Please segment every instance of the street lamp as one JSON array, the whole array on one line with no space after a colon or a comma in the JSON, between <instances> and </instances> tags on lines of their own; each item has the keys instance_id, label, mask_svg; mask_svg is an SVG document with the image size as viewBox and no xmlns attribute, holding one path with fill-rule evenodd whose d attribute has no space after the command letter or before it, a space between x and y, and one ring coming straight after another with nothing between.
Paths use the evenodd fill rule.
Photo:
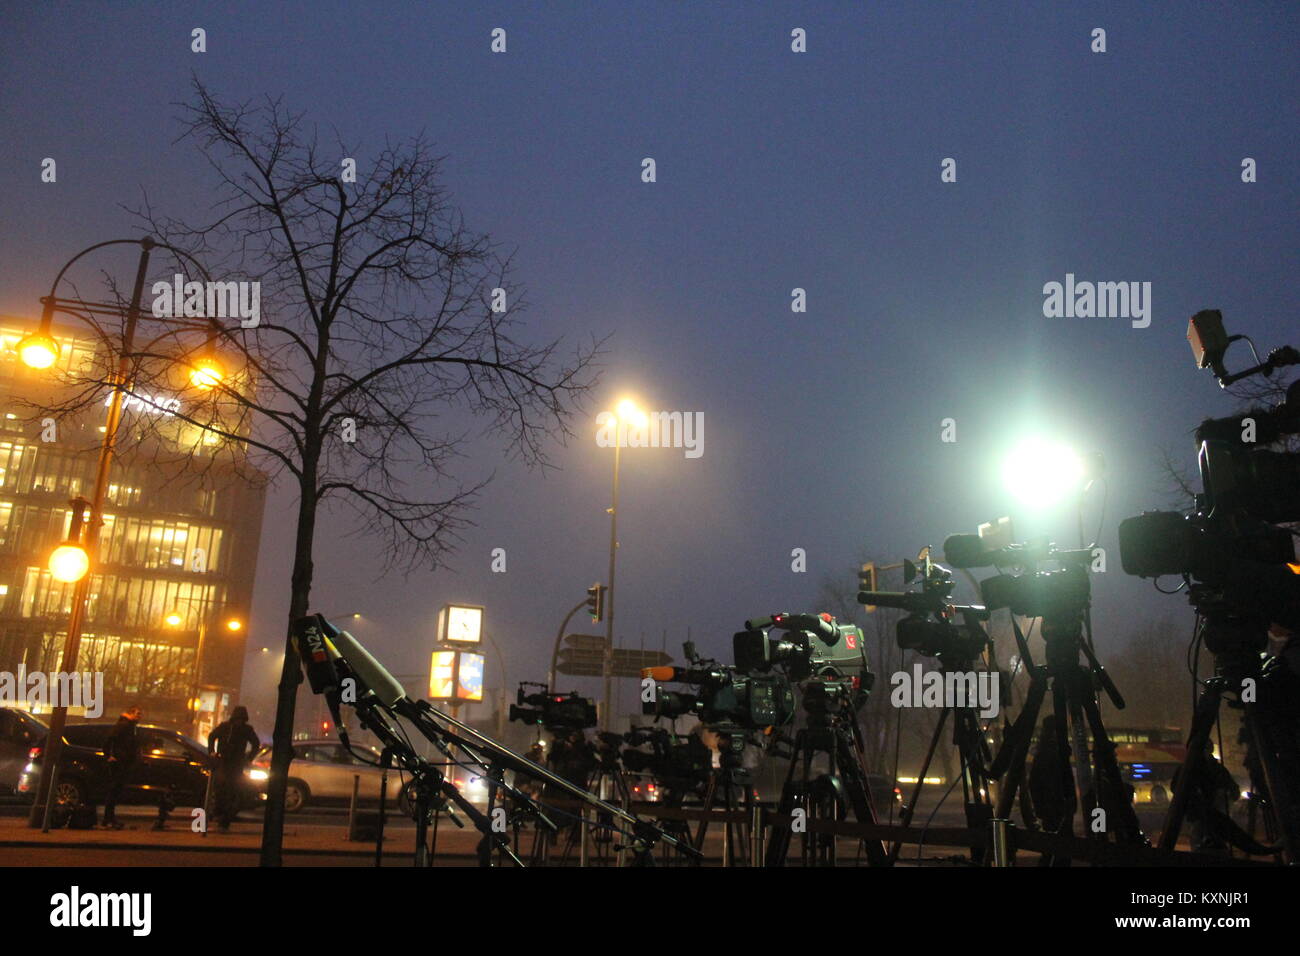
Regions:
<instances>
[{"instance_id":1,"label":"street lamp","mask_svg":"<svg viewBox=\"0 0 1300 956\"><path fill-rule=\"evenodd\" d=\"M68 540L54 549L49 559L48 567L53 578L59 582L76 584L86 577L89 569L90 560L88 552L81 542L83 525L87 522L85 513L88 502L82 498L75 498L71 503L71 514Z\"/></svg>"},{"instance_id":2,"label":"street lamp","mask_svg":"<svg viewBox=\"0 0 1300 956\"><path fill-rule=\"evenodd\" d=\"M39 370L49 368L57 360L59 353L59 348L55 339L45 331L39 331L26 335L19 343L17 350L21 360L28 367Z\"/></svg>"},{"instance_id":3,"label":"street lamp","mask_svg":"<svg viewBox=\"0 0 1300 956\"><path fill-rule=\"evenodd\" d=\"M190 698L196 730L199 725L198 701L202 688L204 672L205 651L209 619L212 615L200 611L198 615L198 636ZM175 629L181 627L187 616L178 609L174 609L165 615L164 622L168 627ZM232 633L236 633L243 629L243 621L237 617L228 617L225 622L225 628ZM189 603L207 604L207 602L192 597L177 599Z\"/></svg>"},{"instance_id":4,"label":"street lamp","mask_svg":"<svg viewBox=\"0 0 1300 956\"><path fill-rule=\"evenodd\" d=\"M113 245L137 245L140 251L131 297L126 313L121 343L108 343L119 359L109 378L110 398L84 536L80 544L85 563L76 578L72 606L63 650L61 670L75 673L90 584L92 555L96 555L110 470L123 409L123 394L131 391L136 327L142 315L142 302L152 249L161 247L192 264L207 282L211 278L192 255L147 236L137 239L117 239L94 244L77 253L60 269L42 302L43 310L39 328L19 341L19 358L32 369L49 369L57 359L60 350L51 330L56 309L79 318L103 337L100 327L84 316L91 314L121 315L120 303L61 298L57 294L61 281L72 265L90 253ZM29 819L29 826L48 828L51 779L57 771L68 710L62 701L52 710L38 790ZM77 572L82 560L67 549L73 542L56 549L61 574ZM209 320L209 355L216 328ZM55 574L52 554L51 573Z\"/></svg>"},{"instance_id":5,"label":"street lamp","mask_svg":"<svg viewBox=\"0 0 1300 956\"><path fill-rule=\"evenodd\" d=\"M224 377L224 369L215 354L214 339L210 334L204 353L193 363L190 369L190 381L193 386L201 390L207 391L219 385Z\"/></svg>"},{"instance_id":6,"label":"street lamp","mask_svg":"<svg viewBox=\"0 0 1300 956\"><path fill-rule=\"evenodd\" d=\"M618 546L617 523L620 459L624 427L630 425L643 428L647 420L645 413L630 399L626 398L619 402L614 416L614 456L611 506L608 510L611 518L611 528L608 579L608 586L605 596L606 634L606 646L602 665L604 688L601 721L603 730L609 730L612 698L612 676L614 633L614 613L616 558Z\"/></svg>"}]
</instances>

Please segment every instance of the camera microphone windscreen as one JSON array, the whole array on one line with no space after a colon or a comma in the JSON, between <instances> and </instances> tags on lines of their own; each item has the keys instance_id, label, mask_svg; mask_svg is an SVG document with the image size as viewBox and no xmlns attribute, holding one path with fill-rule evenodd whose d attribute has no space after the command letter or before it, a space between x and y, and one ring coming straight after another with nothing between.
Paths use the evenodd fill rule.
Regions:
<instances>
[{"instance_id":1,"label":"camera microphone windscreen","mask_svg":"<svg viewBox=\"0 0 1300 956\"><path fill-rule=\"evenodd\" d=\"M977 568L991 565L996 554L985 550L983 539L978 534L952 534L944 542L944 555L947 562L957 568Z\"/></svg>"},{"instance_id":2,"label":"camera microphone windscreen","mask_svg":"<svg viewBox=\"0 0 1300 956\"><path fill-rule=\"evenodd\" d=\"M360 681L386 706L391 707L406 697L405 689L355 638L346 631L340 631L332 640L340 655L344 659Z\"/></svg>"}]
</instances>

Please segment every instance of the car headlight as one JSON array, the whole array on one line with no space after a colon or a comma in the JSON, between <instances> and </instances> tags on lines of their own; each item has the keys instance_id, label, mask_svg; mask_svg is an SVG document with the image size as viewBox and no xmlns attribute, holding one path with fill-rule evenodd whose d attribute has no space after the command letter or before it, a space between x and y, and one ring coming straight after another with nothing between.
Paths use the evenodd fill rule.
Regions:
<instances>
[{"instance_id":1,"label":"car headlight","mask_svg":"<svg viewBox=\"0 0 1300 956\"><path fill-rule=\"evenodd\" d=\"M265 781L269 779L269 774L266 770L255 768L253 768L248 771L248 776L251 780L259 782Z\"/></svg>"}]
</instances>

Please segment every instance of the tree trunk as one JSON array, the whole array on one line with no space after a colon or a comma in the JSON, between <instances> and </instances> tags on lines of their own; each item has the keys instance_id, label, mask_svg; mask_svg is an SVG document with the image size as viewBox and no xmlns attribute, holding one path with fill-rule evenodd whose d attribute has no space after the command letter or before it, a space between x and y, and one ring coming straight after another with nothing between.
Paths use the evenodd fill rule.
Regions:
<instances>
[{"instance_id":1,"label":"tree trunk","mask_svg":"<svg viewBox=\"0 0 1300 956\"><path fill-rule=\"evenodd\" d=\"M282 671L278 687L277 703L260 860L260 866L273 867L282 866L282 846L285 810L284 805L291 760L297 690L303 679L301 665L291 637L293 623L308 613L313 570L312 553L317 505L316 494L316 469L314 463L303 471L294 563L291 582L291 597Z\"/></svg>"}]
</instances>

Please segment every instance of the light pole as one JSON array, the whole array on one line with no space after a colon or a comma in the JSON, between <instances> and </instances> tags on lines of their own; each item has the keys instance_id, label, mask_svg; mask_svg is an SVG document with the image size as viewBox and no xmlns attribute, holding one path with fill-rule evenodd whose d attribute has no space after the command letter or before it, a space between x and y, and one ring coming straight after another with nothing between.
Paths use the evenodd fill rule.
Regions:
<instances>
[{"instance_id":1,"label":"light pole","mask_svg":"<svg viewBox=\"0 0 1300 956\"><path fill-rule=\"evenodd\" d=\"M617 526L620 464L620 457L624 426L630 424L641 426L645 416L632 401L625 399L619 405L614 417L614 456L612 490L610 547L608 573L608 588L605 596L606 632L606 644L602 665L604 687L601 720L601 730L609 730L612 692L612 674L614 654L614 619L616 560L618 547Z\"/></svg>"},{"instance_id":2,"label":"light pole","mask_svg":"<svg viewBox=\"0 0 1300 956\"><path fill-rule=\"evenodd\" d=\"M196 616L198 625L198 639L195 654L193 676L190 682L188 698L193 711L192 720L192 728L197 736L201 736L200 710L198 700L203 685L206 643L210 620L220 615L207 611L208 602L191 597L176 599L190 605L199 604L200 610ZM180 628L186 621L186 616L174 609L165 616L164 623L170 628ZM237 634L244 626L242 619L234 616L226 616L223 625L224 629L232 634ZM220 716L220 706L214 707L214 714Z\"/></svg>"},{"instance_id":3,"label":"light pole","mask_svg":"<svg viewBox=\"0 0 1300 956\"><path fill-rule=\"evenodd\" d=\"M58 345L51 330L55 310L81 318L86 313L120 315L120 306L114 303L98 303L57 297L58 285L71 266L88 253L111 245L136 244L141 250L121 342L117 346L118 362L109 379L110 398L84 537L87 560L85 573L76 581L66 637L59 669L65 673L75 672L88 594L103 520L102 512L115 445L122 417L123 393L131 391L134 336L141 314L141 304L151 251L160 246L193 263L207 281L210 277L191 255L148 236L141 239L114 239L87 247L67 262L58 273L47 296L42 299L43 311L39 329L19 342L18 352L23 363L38 370L51 367L58 358ZM29 819L29 827L42 826L50 801L50 782L59 762L68 712L62 698L52 712L37 793ZM209 375L219 376L214 362L206 368ZM209 355L215 335L209 341Z\"/></svg>"},{"instance_id":4,"label":"light pole","mask_svg":"<svg viewBox=\"0 0 1300 956\"><path fill-rule=\"evenodd\" d=\"M488 631L484 629L483 634L492 646L496 653L501 671L501 696L500 708L497 715L497 734L500 738L504 733L506 720L508 686L505 659L498 644Z\"/></svg>"}]
</instances>

